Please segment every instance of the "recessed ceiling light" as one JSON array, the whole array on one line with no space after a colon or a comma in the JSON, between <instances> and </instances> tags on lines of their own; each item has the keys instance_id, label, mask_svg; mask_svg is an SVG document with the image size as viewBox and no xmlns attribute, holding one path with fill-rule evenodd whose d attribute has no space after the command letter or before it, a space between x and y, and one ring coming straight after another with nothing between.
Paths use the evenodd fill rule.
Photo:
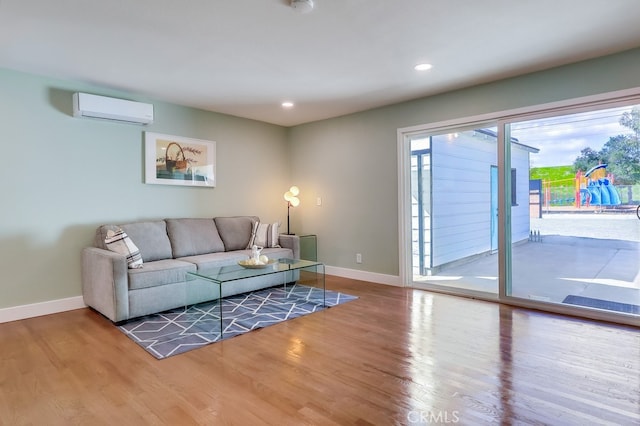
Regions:
<instances>
[{"instance_id":1,"label":"recessed ceiling light","mask_svg":"<svg viewBox=\"0 0 640 426\"><path fill-rule=\"evenodd\" d=\"M432 65L427 63L422 63L415 66L414 69L418 71L423 71L428 70L432 68Z\"/></svg>"},{"instance_id":2,"label":"recessed ceiling light","mask_svg":"<svg viewBox=\"0 0 640 426\"><path fill-rule=\"evenodd\" d=\"M284 101L286 102L282 102L282 104L281 104L283 108L292 108L294 105L294 103L289 101Z\"/></svg>"},{"instance_id":3,"label":"recessed ceiling light","mask_svg":"<svg viewBox=\"0 0 640 426\"><path fill-rule=\"evenodd\" d=\"M291 0L291 7L296 11L300 13L307 13L313 10L314 6L314 4L313 0Z\"/></svg>"}]
</instances>

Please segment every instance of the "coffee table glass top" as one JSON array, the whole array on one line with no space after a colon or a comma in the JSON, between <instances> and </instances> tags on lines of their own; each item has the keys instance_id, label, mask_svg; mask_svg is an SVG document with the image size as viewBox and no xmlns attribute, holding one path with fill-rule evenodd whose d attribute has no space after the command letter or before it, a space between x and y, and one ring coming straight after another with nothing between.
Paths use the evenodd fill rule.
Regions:
<instances>
[{"instance_id":1,"label":"coffee table glass top","mask_svg":"<svg viewBox=\"0 0 640 426\"><path fill-rule=\"evenodd\" d=\"M323 263L312 261L295 259L278 259L278 262L259 269L245 268L237 264L210 268L205 268L196 272L188 272L189 275L221 283L248 278L276 273L296 270L318 266L323 266Z\"/></svg>"}]
</instances>

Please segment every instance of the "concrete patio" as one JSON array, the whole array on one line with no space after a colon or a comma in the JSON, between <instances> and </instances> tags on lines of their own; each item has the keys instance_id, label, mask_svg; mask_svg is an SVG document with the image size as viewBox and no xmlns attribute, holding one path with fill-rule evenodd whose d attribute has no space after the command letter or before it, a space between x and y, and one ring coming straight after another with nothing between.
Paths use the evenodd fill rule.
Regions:
<instances>
[{"instance_id":1,"label":"concrete patio","mask_svg":"<svg viewBox=\"0 0 640 426\"><path fill-rule=\"evenodd\" d=\"M513 295L519 297L561 303L568 294L631 304L640 305L640 222L634 214L583 213L575 214L547 214L539 219L532 219L531 229L540 232L541 240L516 243L513 248ZM478 291L498 293L498 253L479 257L444 268L433 276L423 277L415 281Z\"/></svg>"}]
</instances>

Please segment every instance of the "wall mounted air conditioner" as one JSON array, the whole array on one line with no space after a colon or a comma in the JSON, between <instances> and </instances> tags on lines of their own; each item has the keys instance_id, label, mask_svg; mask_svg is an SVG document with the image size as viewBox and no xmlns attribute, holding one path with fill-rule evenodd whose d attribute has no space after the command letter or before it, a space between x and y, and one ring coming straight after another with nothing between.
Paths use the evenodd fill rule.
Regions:
<instances>
[{"instance_id":1,"label":"wall mounted air conditioner","mask_svg":"<svg viewBox=\"0 0 640 426\"><path fill-rule=\"evenodd\" d=\"M153 123L154 115L153 105L145 103L89 94L83 93L73 93L73 115L76 117L86 117L110 120L138 124L148 124Z\"/></svg>"}]
</instances>

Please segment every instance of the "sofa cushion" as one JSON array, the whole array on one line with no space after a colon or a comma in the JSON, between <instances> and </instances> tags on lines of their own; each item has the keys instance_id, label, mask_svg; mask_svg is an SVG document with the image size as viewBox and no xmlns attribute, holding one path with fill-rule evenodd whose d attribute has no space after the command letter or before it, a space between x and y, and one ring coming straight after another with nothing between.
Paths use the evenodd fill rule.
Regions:
<instances>
[{"instance_id":1,"label":"sofa cushion","mask_svg":"<svg viewBox=\"0 0 640 426\"><path fill-rule=\"evenodd\" d=\"M219 234L213 219L195 218L185 218L181 219L166 219L167 229L167 233L171 242L172 252L174 258L210 253L221 252L225 251L225 246Z\"/></svg>"},{"instance_id":2,"label":"sofa cushion","mask_svg":"<svg viewBox=\"0 0 640 426\"><path fill-rule=\"evenodd\" d=\"M158 220L156 221L144 221L118 225L135 243L139 250L143 260L145 262L172 258L171 244L167 235L165 220ZM104 225L97 228L95 241L96 247L107 249L104 242L109 229L114 229L114 225Z\"/></svg>"},{"instance_id":3,"label":"sofa cushion","mask_svg":"<svg viewBox=\"0 0 640 426\"><path fill-rule=\"evenodd\" d=\"M269 259L294 259L293 251L289 248L285 248L278 246L271 248L264 248L260 254L266 255Z\"/></svg>"},{"instance_id":4,"label":"sofa cushion","mask_svg":"<svg viewBox=\"0 0 640 426\"><path fill-rule=\"evenodd\" d=\"M238 261L245 260L249 257L246 251L230 251L232 252L212 253L186 257L178 259L179 260L195 264L198 270L231 265L236 265Z\"/></svg>"},{"instance_id":5,"label":"sofa cushion","mask_svg":"<svg viewBox=\"0 0 640 426\"><path fill-rule=\"evenodd\" d=\"M105 246L110 250L125 256L126 258L128 268L132 268L134 269L143 267L143 261L138 248L127 234L120 228L116 227L114 230L110 229L107 231L107 235L105 239Z\"/></svg>"},{"instance_id":6,"label":"sofa cushion","mask_svg":"<svg viewBox=\"0 0 640 426\"><path fill-rule=\"evenodd\" d=\"M272 224L262 223L257 223L257 227L255 229L255 233L251 235L254 238L251 245L255 244L256 245L262 247L281 247L278 245L279 231L279 224L280 223L276 222Z\"/></svg>"},{"instance_id":7,"label":"sofa cushion","mask_svg":"<svg viewBox=\"0 0 640 426\"><path fill-rule=\"evenodd\" d=\"M178 259L179 260L195 264L199 270L232 265L236 265L238 261L248 259L252 253L249 249L229 252L204 254L195 256L190 256ZM293 253L291 249L287 248L264 248L261 253L266 255L271 259L293 258Z\"/></svg>"},{"instance_id":8,"label":"sofa cushion","mask_svg":"<svg viewBox=\"0 0 640 426\"><path fill-rule=\"evenodd\" d=\"M194 264L173 259L166 259L146 263L143 269L129 269L129 290L146 288L186 281L186 272L196 272L196 265Z\"/></svg>"},{"instance_id":9,"label":"sofa cushion","mask_svg":"<svg viewBox=\"0 0 640 426\"><path fill-rule=\"evenodd\" d=\"M251 236L254 222L259 222L259 218L254 216L237 216L235 217L218 217L214 218L217 229L222 240L226 251L242 250L246 249Z\"/></svg>"},{"instance_id":10,"label":"sofa cushion","mask_svg":"<svg viewBox=\"0 0 640 426\"><path fill-rule=\"evenodd\" d=\"M251 249L254 244L254 242L256 235L257 230L260 224L260 222L257 222L257 221L253 223L252 229L249 241L246 247L246 249Z\"/></svg>"}]
</instances>

